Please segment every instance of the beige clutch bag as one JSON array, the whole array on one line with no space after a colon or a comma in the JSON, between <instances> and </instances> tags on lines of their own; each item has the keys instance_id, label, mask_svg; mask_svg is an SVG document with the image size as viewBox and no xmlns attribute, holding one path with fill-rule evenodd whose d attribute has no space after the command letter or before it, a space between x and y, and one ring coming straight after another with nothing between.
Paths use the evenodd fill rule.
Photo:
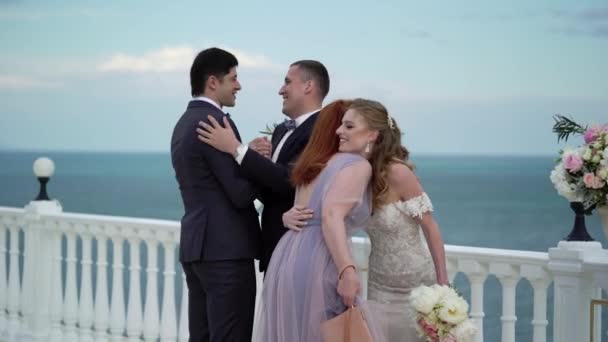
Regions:
<instances>
[{"instance_id":1,"label":"beige clutch bag","mask_svg":"<svg viewBox=\"0 0 608 342\"><path fill-rule=\"evenodd\" d=\"M373 342L367 323L358 307L354 306L349 308L341 314L331 319L326 321L321 324L321 334L324 342Z\"/></svg>"}]
</instances>

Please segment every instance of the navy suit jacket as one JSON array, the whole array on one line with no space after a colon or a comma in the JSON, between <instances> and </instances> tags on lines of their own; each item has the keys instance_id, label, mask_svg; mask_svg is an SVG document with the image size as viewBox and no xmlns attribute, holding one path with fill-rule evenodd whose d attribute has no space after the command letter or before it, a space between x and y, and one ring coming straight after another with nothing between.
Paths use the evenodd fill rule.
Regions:
<instances>
[{"instance_id":1,"label":"navy suit jacket","mask_svg":"<svg viewBox=\"0 0 608 342\"><path fill-rule=\"evenodd\" d=\"M260 261L260 270L264 271L267 267L273 251L283 235L288 229L284 227L282 220L283 213L289 210L294 205L295 189L290 181L291 170L295 162L308 142L319 113L315 113L295 129L283 145L275 163L250 149L246 153L241 163L242 173L261 190L261 200L264 205L262 216L262 255ZM271 141L273 154L282 138L288 131L282 123L274 129Z\"/></svg>"},{"instance_id":2,"label":"navy suit jacket","mask_svg":"<svg viewBox=\"0 0 608 342\"><path fill-rule=\"evenodd\" d=\"M225 113L206 101L192 100L175 126L171 141L171 153L172 163L181 194L185 212L181 222L180 253L179 262L231 260L259 258L261 237L259 220L253 202L258 194L253 185L241 175L241 170L232 155L222 152L198 140L196 129L200 120L209 123L207 116L211 115L221 124ZM229 121L239 141L240 137L234 123Z\"/></svg>"}]
</instances>

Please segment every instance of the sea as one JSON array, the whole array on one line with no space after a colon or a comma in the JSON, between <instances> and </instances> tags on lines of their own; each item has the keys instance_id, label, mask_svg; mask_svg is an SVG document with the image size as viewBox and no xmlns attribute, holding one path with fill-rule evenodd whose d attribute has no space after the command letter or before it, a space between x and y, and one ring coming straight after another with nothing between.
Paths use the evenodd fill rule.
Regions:
<instances>
[{"instance_id":1,"label":"sea","mask_svg":"<svg viewBox=\"0 0 608 342\"><path fill-rule=\"evenodd\" d=\"M446 244L546 252L567 236L573 226L574 216L567 201L558 195L548 177L555 164L555 156L482 156L460 155L415 155L411 158L422 185L434 204L434 215L439 225ZM48 184L49 197L59 200L65 212L100 214L173 220L180 220L183 210L169 154L165 153L110 153L88 152L28 152L0 151L0 206L23 207L37 196L39 186L31 168L37 157L49 157L55 162L55 172ZM501 291L500 283L493 275L485 282L484 319L484 341L500 341ZM516 308L516 342L532 341L532 288L525 279L517 285ZM606 248L608 244L597 215L586 216L586 226L589 234ZM455 285L466 298L470 298L469 283L463 275L457 275ZM550 287L548 299L549 318L553 313L553 291ZM603 313L604 332L608 326L606 309ZM547 328L548 341L552 340L552 323Z\"/></svg>"}]
</instances>

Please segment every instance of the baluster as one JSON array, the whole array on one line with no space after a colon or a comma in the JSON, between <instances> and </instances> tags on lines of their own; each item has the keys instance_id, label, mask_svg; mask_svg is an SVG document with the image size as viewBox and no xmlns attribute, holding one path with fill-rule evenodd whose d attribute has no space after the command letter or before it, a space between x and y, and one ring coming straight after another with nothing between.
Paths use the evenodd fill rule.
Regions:
<instances>
[{"instance_id":1,"label":"baluster","mask_svg":"<svg viewBox=\"0 0 608 342\"><path fill-rule=\"evenodd\" d=\"M182 279L182 294L181 303L180 316L178 336L178 341L183 342L187 342L189 339L189 335L188 312L188 307L189 303L187 286L185 274L183 274Z\"/></svg>"},{"instance_id":2,"label":"baluster","mask_svg":"<svg viewBox=\"0 0 608 342\"><path fill-rule=\"evenodd\" d=\"M177 337L177 322L175 302L175 275L176 275L174 266L175 262L174 254L175 252L175 242L166 239L163 243L165 253L164 272L163 301L162 305L161 326L161 342L175 341Z\"/></svg>"},{"instance_id":3,"label":"baluster","mask_svg":"<svg viewBox=\"0 0 608 342\"><path fill-rule=\"evenodd\" d=\"M82 243L82 263L81 281L79 315L79 320L80 336L79 341L93 341L92 331L94 310L93 305L92 272L91 268L92 262L92 237L88 231L86 231L81 235Z\"/></svg>"},{"instance_id":4,"label":"baluster","mask_svg":"<svg viewBox=\"0 0 608 342\"><path fill-rule=\"evenodd\" d=\"M147 281L146 290L145 310L144 315L144 327L143 332L144 340L149 341L156 341L159 337L159 316L158 293L157 287L158 261L157 253L158 249L158 243L154 236L146 236L147 263L146 276Z\"/></svg>"},{"instance_id":5,"label":"baluster","mask_svg":"<svg viewBox=\"0 0 608 342\"><path fill-rule=\"evenodd\" d=\"M509 264L499 263L492 263L490 266L490 273L495 274L499 280L502 286L502 314L501 318L502 324L502 335L501 342L515 342L515 323L517 319L515 309L515 305L516 287L519 280L519 276L517 268Z\"/></svg>"},{"instance_id":6,"label":"baluster","mask_svg":"<svg viewBox=\"0 0 608 342\"><path fill-rule=\"evenodd\" d=\"M530 282L533 288L533 318L532 322L533 328L533 342L546 342L547 327L548 323L547 316L547 289L551 280L550 274L541 266L533 265L521 265L521 276L527 278Z\"/></svg>"},{"instance_id":7,"label":"baluster","mask_svg":"<svg viewBox=\"0 0 608 342\"><path fill-rule=\"evenodd\" d=\"M602 306L598 305L594 305L594 308L591 310L594 310L594 330L589 332L593 337L593 341L602 341ZM602 292L602 288L596 288L592 290L593 292L593 297L591 298L597 299L601 299L603 294Z\"/></svg>"},{"instance_id":8,"label":"baluster","mask_svg":"<svg viewBox=\"0 0 608 342\"><path fill-rule=\"evenodd\" d=\"M20 319L21 329L26 331L29 330L28 323L32 317L31 300L33 288L33 279L34 265L32 264L34 260L34 252L38 247L32 232L35 228L36 222L30 218L27 223L23 225L23 258L20 293L19 292L20 298L19 303L21 315Z\"/></svg>"},{"instance_id":9,"label":"baluster","mask_svg":"<svg viewBox=\"0 0 608 342\"><path fill-rule=\"evenodd\" d=\"M62 282L62 256L61 249L62 235L59 224L56 222L53 228L51 249L52 261L51 288L51 296L50 301L51 305L50 310L51 329L49 339L52 342L63 342L62 321L63 305Z\"/></svg>"},{"instance_id":10,"label":"baluster","mask_svg":"<svg viewBox=\"0 0 608 342\"><path fill-rule=\"evenodd\" d=\"M111 296L111 300L110 329L112 341L122 341L122 339L125 327L125 313L123 279L123 241L122 237L115 235L111 235L113 244L113 278Z\"/></svg>"},{"instance_id":11,"label":"baluster","mask_svg":"<svg viewBox=\"0 0 608 342\"><path fill-rule=\"evenodd\" d=\"M452 284L453 284L455 277L458 272L457 264L456 260L448 259L446 257L446 266L448 278L448 281Z\"/></svg>"},{"instance_id":12,"label":"baluster","mask_svg":"<svg viewBox=\"0 0 608 342\"><path fill-rule=\"evenodd\" d=\"M140 273L141 269L140 264L140 241L135 232L129 233L130 261L129 273L130 275L128 300L127 315L127 335L130 341L138 341L142 333L142 313L141 296Z\"/></svg>"},{"instance_id":13,"label":"baluster","mask_svg":"<svg viewBox=\"0 0 608 342\"><path fill-rule=\"evenodd\" d=\"M95 336L95 340L99 342L105 342L108 338L107 331L109 327L109 311L108 292L107 269L108 264L107 251L107 237L102 233L102 229L98 229L94 232L97 237L97 274L95 300L95 317L94 321Z\"/></svg>"},{"instance_id":14,"label":"baluster","mask_svg":"<svg viewBox=\"0 0 608 342\"><path fill-rule=\"evenodd\" d=\"M76 326L78 319L78 307L76 271L76 264L77 260L76 255L76 236L74 231L71 229L66 233L67 241L67 252L66 263L67 273L66 271L65 299L63 315L63 321L65 328L65 336L66 341L78 341L78 336Z\"/></svg>"},{"instance_id":15,"label":"baluster","mask_svg":"<svg viewBox=\"0 0 608 342\"><path fill-rule=\"evenodd\" d=\"M466 274L470 280L471 290L471 305L470 314L471 318L477 327L478 331L474 338L474 342L483 342L483 319L485 315L483 309L484 283L487 277L487 266L480 263L474 260L459 260L458 263L459 267L458 268Z\"/></svg>"},{"instance_id":16,"label":"baluster","mask_svg":"<svg viewBox=\"0 0 608 342\"><path fill-rule=\"evenodd\" d=\"M7 284L6 261L6 235L7 231L6 228L8 225L5 220L0 220L0 335L4 333L7 327L7 323L5 311L7 308L7 291L8 289Z\"/></svg>"},{"instance_id":17,"label":"baluster","mask_svg":"<svg viewBox=\"0 0 608 342\"><path fill-rule=\"evenodd\" d=\"M8 228L10 229L10 242L9 261L10 265L9 269L8 290L8 299L7 308L9 320L8 325L8 330L9 336L13 336L18 332L20 324L19 310L20 308L20 290L19 267L19 229L15 224Z\"/></svg>"}]
</instances>

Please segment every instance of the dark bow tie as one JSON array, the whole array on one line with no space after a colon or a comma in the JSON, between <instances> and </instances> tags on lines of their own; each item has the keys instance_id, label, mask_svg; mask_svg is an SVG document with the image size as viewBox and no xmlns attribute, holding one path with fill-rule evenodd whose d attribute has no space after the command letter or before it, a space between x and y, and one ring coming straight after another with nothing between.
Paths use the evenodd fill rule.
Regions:
<instances>
[{"instance_id":1,"label":"dark bow tie","mask_svg":"<svg viewBox=\"0 0 608 342\"><path fill-rule=\"evenodd\" d=\"M230 118L230 114L229 113L225 113L225 116L228 118Z\"/></svg>"},{"instance_id":2,"label":"dark bow tie","mask_svg":"<svg viewBox=\"0 0 608 342\"><path fill-rule=\"evenodd\" d=\"M296 123L294 119L288 120L286 119L284 122L284 124L287 130L292 130L296 128Z\"/></svg>"}]
</instances>

